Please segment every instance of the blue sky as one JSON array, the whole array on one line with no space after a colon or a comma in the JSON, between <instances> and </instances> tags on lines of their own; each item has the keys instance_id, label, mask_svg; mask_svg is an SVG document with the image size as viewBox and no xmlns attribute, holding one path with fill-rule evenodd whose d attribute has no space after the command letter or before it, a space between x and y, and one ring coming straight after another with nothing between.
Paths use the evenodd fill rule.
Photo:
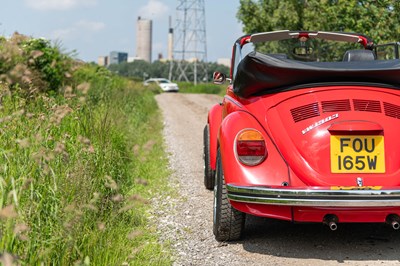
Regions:
<instances>
[{"instance_id":1,"label":"blue sky","mask_svg":"<svg viewBox=\"0 0 400 266\"><path fill-rule=\"evenodd\" d=\"M136 55L136 21L138 16L153 20L153 60L160 53L167 58L167 40L169 16L171 16L174 24L176 17L176 8L179 2L178 0L44 0L0 0L0 35L9 36L16 31L29 36L40 37L61 42L62 46L67 52L76 50L80 59L87 61L97 61L97 56L108 55L110 51L119 51L128 52L130 57ZM242 33L242 26L235 16L239 6L239 0L205 0L205 6L207 41L207 60L213 62L220 58L230 58L232 44Z\"/></svg>"}]
</instances>

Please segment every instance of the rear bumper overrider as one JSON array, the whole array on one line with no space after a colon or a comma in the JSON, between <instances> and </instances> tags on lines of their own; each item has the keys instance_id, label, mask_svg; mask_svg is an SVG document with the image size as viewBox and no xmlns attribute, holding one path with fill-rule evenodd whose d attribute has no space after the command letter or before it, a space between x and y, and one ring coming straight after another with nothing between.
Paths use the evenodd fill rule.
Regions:
<instances>
[{"instance_id":1,"label":"rear bumper overrider","mask_svg":"<svg viewBox=\"0 0 400 266\"><path fill-rule=\"evenodd\" d=\"M256 186L241 186L233 184L227 184L228 197L231 201L247 203L274 205L295 206L322 207L391 207L400 206L400 189L382 190L366 189L336 190L311 188L307 189L277 188L271 188Z\"/></svg>"}]
</instances>

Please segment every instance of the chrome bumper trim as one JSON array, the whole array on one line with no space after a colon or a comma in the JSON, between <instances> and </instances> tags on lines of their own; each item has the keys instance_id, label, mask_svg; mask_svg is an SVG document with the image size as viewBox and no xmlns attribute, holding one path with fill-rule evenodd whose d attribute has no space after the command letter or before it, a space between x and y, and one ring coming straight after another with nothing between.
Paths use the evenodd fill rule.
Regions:
<instances>
[{"instance_id":1,"label":"chrome bumper trim","mask_svg":"<svg viewBox=\"0 0 400 266\"><path fill-rule=\"evenodd\" d=\"M239 186L231 184L227 184L228 196L229 199L236 202L263 204L274 205L297 206L322 207L393 207L400 206L400 190L335 190L301 189L288 189L284 188L280 189L254 186Z\"/></svg>"}]
</instances>

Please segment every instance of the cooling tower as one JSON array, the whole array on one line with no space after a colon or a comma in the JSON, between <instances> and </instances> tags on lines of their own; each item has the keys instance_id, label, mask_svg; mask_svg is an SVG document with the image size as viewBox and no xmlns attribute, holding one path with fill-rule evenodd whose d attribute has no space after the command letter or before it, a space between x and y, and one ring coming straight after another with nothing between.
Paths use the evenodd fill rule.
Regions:
<instances>
[{"instance_id":1,"label":"cooling tower","mask_svg":"<svg viewBox=\"0 0 400 266\"><path fill-rule=\"evenodd\" d=\"M140 17L138 17L137 24L137 47L136 56L139 58L144 60L148 62L151 62L152 40L152 22L151 20L143 19Z\"/></svg>"}]
</instances>

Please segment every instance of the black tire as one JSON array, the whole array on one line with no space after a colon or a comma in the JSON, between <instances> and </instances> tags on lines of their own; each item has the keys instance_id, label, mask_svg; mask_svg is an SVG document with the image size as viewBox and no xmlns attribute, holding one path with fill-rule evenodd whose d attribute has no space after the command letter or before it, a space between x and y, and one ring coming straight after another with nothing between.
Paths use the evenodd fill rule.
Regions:
<instances>
[{"instance_id":1,"label":"black tire","mask_svg":"<svg viewBox=\"0 0 400 266\"><path fill-rule=\"evenodd\" d=\"M227 193L222 166L220 154L218 150L217 161L216 174L216 178L214 190L214 204L213 227L213 232L217 241L231 241L240 239L244 230L245 220L245 214L233 208L229 202L227 197Z\"/></svg>"},{"instance_id":2,"label":"black tire","mask_svg":"<svg viewBox=\"0 0 400 266\"><path fill-rule=\"evenodd\" d=\"M214 189L215 181L215 171L211 169L210 158L210 139L209 124L208 124L204 127L203 136L203 142L204 154L203 152L204 160L204 183L205 187L209 190L213 190Z\"/></svg>"}]
</instances>

